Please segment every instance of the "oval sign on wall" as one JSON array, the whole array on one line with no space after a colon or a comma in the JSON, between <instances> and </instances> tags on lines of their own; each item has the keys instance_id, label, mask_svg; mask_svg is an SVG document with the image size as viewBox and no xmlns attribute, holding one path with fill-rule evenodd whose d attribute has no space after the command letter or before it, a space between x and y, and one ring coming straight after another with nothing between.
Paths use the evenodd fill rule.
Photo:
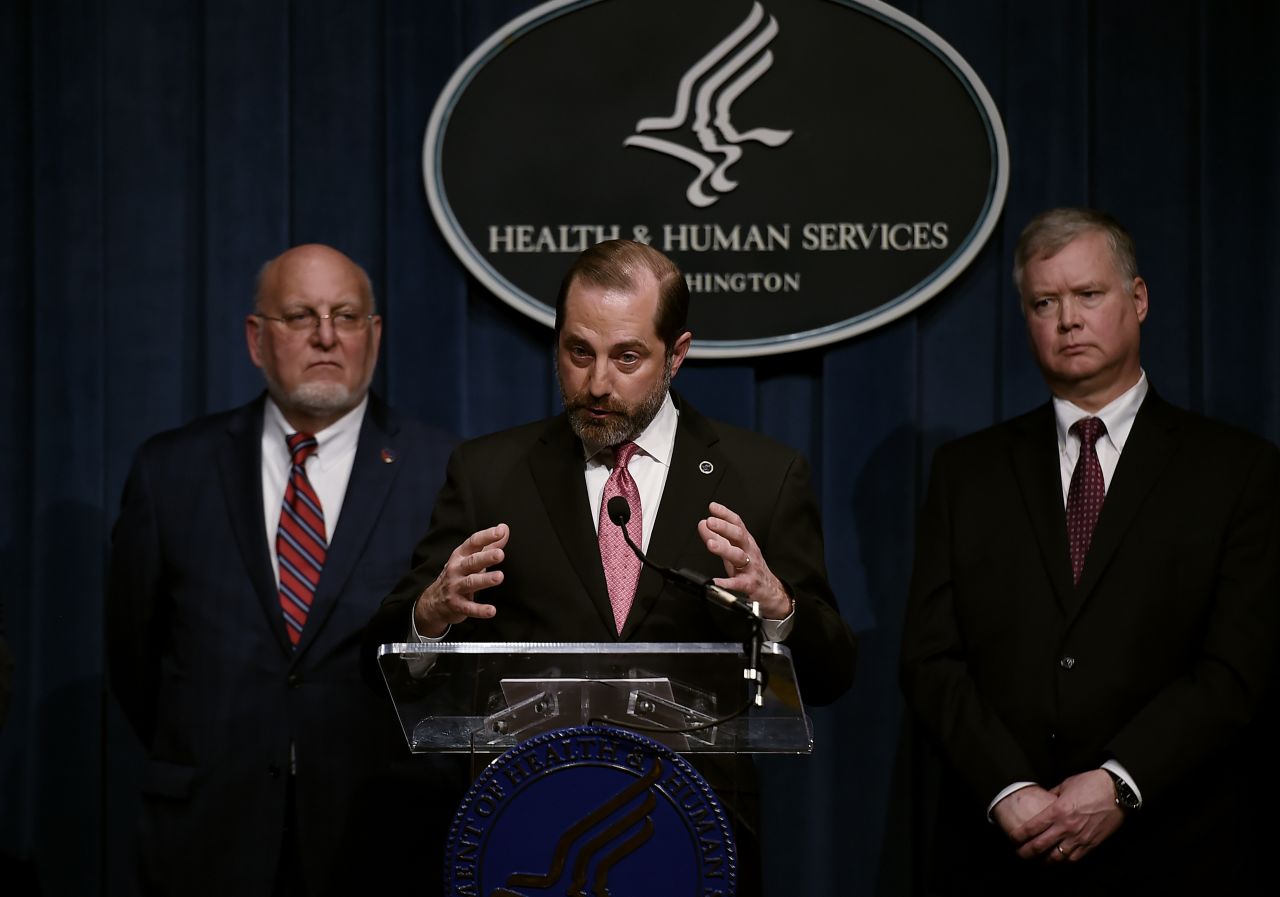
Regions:
<instances>
[{"instance_id":1,"label":"oval sign on wall","mask_svg":"<svg viewBox=\"0 0 1280 897\"><path fill-rule=\"evenodd\" d=\"M479 46L453 75L433 109L424 144L424 177L432 212L453 250L479 281L518 310L551 325L560 278L577 253L600 240L622 237L649 242L678 261L692 289L690 320L696 357L744 357L820 346L879 326L909 312L942 290L976 256L995 226L1008 186L1008 150L1000 117L988 93L969 65L935 33L899 11L875 0L742 0L704 4L681 0L555 0L514 19Z\"/></svg>"}]
</instances>

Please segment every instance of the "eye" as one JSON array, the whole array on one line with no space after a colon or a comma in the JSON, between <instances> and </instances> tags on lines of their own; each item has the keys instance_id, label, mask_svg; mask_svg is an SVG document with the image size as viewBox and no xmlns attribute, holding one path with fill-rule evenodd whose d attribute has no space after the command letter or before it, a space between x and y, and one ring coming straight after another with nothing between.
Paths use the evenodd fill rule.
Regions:
<instances>
[{"instance_id":1,"label":"eye","mask_svg":"<svg viewBox=\"0 0 1280 897\"><path fill-rule=\"evenodd\" d=\"M287 311L282 315L282 319L289 327L299 327L311 323L316 317L315 312L309 309L299 310Z\"/></svg>"},{"instance_id":2,"label":"eye","mask_svg":"<svg viewBox=\"0 0 1280 897\"><path fill-rule=\"evenodd\" d=\"M332 317L335 324L348 326L353 324L360 318L355 312L350 310L341 310L333 313Z\"/></svg>"},{"instance_id":3,"label":"eye","mask_svg":"<svg viewBox=\"0 0 1280 897\"><path fill-rule=\"evenodd\" d=\"M641 360L639 355L637 353L628 351L621 353L618 357L618 361L625 366L631 366L637 363Z\"/></svg>"},{"instance_id":4,"label":"eye","mask_svg":"<svg viewBox=\"0 0 1280 897\"><path fill-rule=\"evenodd\" d=\"M590 351L584 346L580 344L573 344L568 347L568 351L571 357L576 360L588 360L591 356Z\"/></svg>"},{"instance_id":5,"label":"eye","mask_svg":"<svg viewBox=\"0 0 1280 897\"><path fill-rule=\"evenodd\" d=\"M1042 315L1050 312L1056 300L1052 297L1038 297L1029 304L1034 314Z\"/></svg>"}]
</instances>

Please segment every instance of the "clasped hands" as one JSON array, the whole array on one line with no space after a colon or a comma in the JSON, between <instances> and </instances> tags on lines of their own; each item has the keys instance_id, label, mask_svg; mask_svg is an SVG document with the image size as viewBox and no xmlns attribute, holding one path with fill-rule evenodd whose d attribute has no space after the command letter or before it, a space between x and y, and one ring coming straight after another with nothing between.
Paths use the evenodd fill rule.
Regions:
<instances>
[{"instance_id":1,"label":"clasped hands","mask_svg":"<svg viewBox=\"0 0 1280 897\"><path fill-rule=\"evenodd\" d=\"M1102 768L1069 777L1048 791L1038 785L1027 786L1006 796L993 808L992 817L1016 846L1018 856L1027 860L1039 859L1051 863L1079 861L1116 831L1124 820L1124 812L1116 805L1114 784L1109 774Z\"/></svg>"},{"instance_id":2,"label":"clasped hands","mask_svg":"<svg viewBox=\"0 0 1280 897\"><path fill-rule=\"evenodd\" d=\"M469 618L490 619L498 612L495 606L474 600L477 593L500 584L504 579L503 571L491 569L504 560L511 529L504 522L474 533L453 551L435 580L418 598L414 607L415 628L420 635L437 638L445 634L450 626ZM740 517L726 506L714 502L709 505L709 515L697 523L698 533L708 551L722 560L726 576L712 580L717 585L742 594L759 604L761 615L767 619L783 619L791 612L791 598L765 561L756 542Z\"/></svg>"}]
</instances>

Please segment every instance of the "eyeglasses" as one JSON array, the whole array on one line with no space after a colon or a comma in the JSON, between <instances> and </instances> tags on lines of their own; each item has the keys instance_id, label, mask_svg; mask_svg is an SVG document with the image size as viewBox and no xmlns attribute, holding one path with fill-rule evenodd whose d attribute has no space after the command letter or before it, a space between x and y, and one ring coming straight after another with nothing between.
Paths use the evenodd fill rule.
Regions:
<instances>
[{"instance_id":1,"label":"eyeglasses","mask_svg":"<svg viewBox=\"0 0 1280 897\"><path fill-rule=\"evenodd\" d=\"M311 308L288 312L281 316L273 316L258 312L253 313L255 317L284 324L287 329L294 332L306 332L318 329L322 320L329 320L335 331L342 334L350 334L363 331L374 318L374 314L361 315L351 310L341 310L327 314L320 314Z\"/></svg>"}]
</instances>

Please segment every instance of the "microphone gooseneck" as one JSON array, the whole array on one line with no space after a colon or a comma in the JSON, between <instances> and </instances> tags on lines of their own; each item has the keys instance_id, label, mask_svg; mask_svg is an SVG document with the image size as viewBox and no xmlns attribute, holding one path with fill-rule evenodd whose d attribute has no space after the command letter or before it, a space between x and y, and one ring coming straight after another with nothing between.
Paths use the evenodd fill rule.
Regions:
<instances>
[{"instance_id":1,"label":"microphone gooseneck","mask_svg":"<svg viewBox=\"0 0 1280 897\"><path fill-rule=\"evenodd\" d=\"M621 529L625 541L642 564L658 572L670 583L720 605L746 614L751 621L752 631L748 642L749 662L743 676L751 682L752 704L763 706L766 681L760 662L760 654L763 632L758 607L755 602L749 602L734 593L715 584L710 578L686 569L671 569L652 562L632 539L627 528L631 515L629 504L623 496L613 496L607 503L606 510L610 520Z\"/></svg>"}]
</instances>

